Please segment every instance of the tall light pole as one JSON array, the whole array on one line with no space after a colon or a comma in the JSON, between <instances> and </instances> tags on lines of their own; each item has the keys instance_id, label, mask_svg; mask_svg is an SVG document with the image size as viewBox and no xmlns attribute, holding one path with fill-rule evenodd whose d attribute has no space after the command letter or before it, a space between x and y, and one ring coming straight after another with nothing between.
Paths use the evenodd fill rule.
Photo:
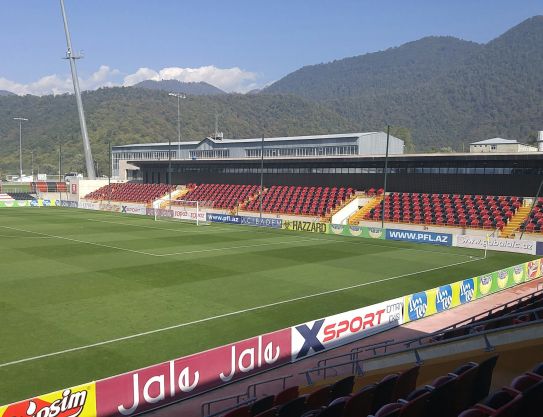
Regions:
<instances>
[{"instance_id":1,"label":"tall light pole","mask_svg":"<svg viewBox=\"0 0 543 417\"><path fill-rule=\"evenodd\" d=\"M186 95L181 93L175 93L171 92L167 95L177 97L177 120L178 140L178 149L177 158L180 159L181 152L180 154L181 133L180 130L181 130L180 119L180 100L182 99L186 99Z\"/></svg>"},{"instance_id":2,"label":"tall light pole","mask_svg":"<svg viewBox=\"0 0 543 417\"><path fill-rule=\"evenodd\" d=\"M20 164L19 171L20 175L19 177L19 181L22 182L23 173L22 154L22 122L24 121L28 121L28 118L16 117L12 119L15 120L19 122L19 166Z\"/></svg>"},{"instance_id":3,"label":"tall light pole","mask_svg":"<svg viewBox=\"0 0 543 417\"><path fill-rule=\"evenodd\" d=\"M88 179L95 179L96 177L94 164L87 129L84 111L81 96L76 65L76 60L81 58L81 56L74 55L72 47L71 40L64 4L64 0L60 0L62 14L67 45L66 59L69 60L76 99L79 118L83 141L84 152L86 165L87 175Z\"/></svg>"}]
</instances>

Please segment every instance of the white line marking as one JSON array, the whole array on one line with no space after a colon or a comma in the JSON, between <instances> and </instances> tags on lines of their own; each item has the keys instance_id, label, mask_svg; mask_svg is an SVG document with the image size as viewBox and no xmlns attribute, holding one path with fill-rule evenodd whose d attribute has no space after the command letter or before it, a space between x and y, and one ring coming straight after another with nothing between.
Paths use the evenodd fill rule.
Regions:
<instances>
[{"instance_id":1,"label":"white line marking","mask_svg":"<svg viewBox=\"0 0 543 417\"><path fill-rule=\"evenodd\" d=\"M2 237L14 239L50 239L50 237L44 236L24 236L10 235L0 234L0 237Z\"/></svg>"},{"instance_id":2,"label":"white line marking","mask_svg":"<svg viewBox=\"0 0 543 417\"><path fill-rule=\"evenodd\" d=\"M471 256L466 254L449 253L442 251L438 251L423 249L395 247L381 244L365 242L364 240L371 240L362 238L355 241L351 240L346 236L340 236L329 234L327 238L322 238L316 237L310 238L306 238L306 240L335 242L339 243L388 248L393 248L397 250L442 254L448 256L453 256L467 258L471 258ZM85 219L89 221L115 224L133 227L137 227L169 231L180 232L181 229L162 228L158 227L121 222L93 219ZM253 226L248 226L242 230L236 230L236 232L259 232L277 235L288 236L288 232L281 229L277 229L269 228L265 231L261 228ZM216 226L208 230L211 232L218 230L232 231L232 228L221 228ZM231 225L234 227L245 226L243 225ZM196 227L197 226L189 223L183 223ZM414 243L412 242L402 242L405 243ZM274 234L273 231L279 232ZM400 243L403 241L395 241Z\"/></svg>"},{"instance_id":3,"label":"white line marking","mask_svg":"<svg viewBox=\"0 0 543 417\"><path fill-rule=\"evenodd\" d=\"M6 226L0 226L0 227L8 229L22 232L38 234L48 238L55 238L79 243L103 247L140 254L157 257L163 257L211 252L220 251L227 251L236 249L240 249L258 247L277 245L287 245L293 243L297 243L310 241L314 240L309 238L277 242L264 243L258 244L244 245L216 248L186 251L180 252L161 254L130 249L109 245L94 242L90 242L71 238L32 231Z\"/></svg>"},{"instance_id":4,"label":"white line marking","mask_svg":"<svg viewBox=\"0 0 543 417\"><path fill-rule=\"evenodd\" d=\"M175 329L189 326L227 317L237 315L303 300L348 290L394 280L441 269L481 260L483 258L479 258L474 260L467 260L447 265L414 272L368 282L353 285L341 288L298 297L236 311L205 318L148 331L108 340L91 344L40 355L8 362L0 364L0 368L50 357L101 346L162 332Z\"/></svg>"},{"instance_id":5,"label":"white line marking","mask_svg":"<svg viewBox=\"0 0 543 417\"><path fill-rule=\"evenodd\" d=\"M44 233L26 230L7 226L0 226L0 227L21 232L32 233L51 238L55 238L69 241L79 243L86 244L114 249L124 251L140 254L154 256L159 256L154 254L141 251L124 248L92 242L89 242L71 238L60 236L52 235Z\"/></svg>"}]
</instances>

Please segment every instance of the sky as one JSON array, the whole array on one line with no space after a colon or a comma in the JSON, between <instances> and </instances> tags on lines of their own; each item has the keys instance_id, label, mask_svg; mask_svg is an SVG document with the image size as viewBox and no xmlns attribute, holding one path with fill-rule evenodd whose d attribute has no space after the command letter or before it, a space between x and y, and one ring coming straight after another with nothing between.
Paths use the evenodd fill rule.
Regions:
<instances>
[{"instance_id":1,"label":"sky","mask_svg":"<svg viewBox=\"0 0 543 417\"><path fill-rule=\"evenodd\" d=\"M83 58L77 62L82 89L94 89L107 86L131 85L146 79L177 79L181 81L205 81L229 92L245 92L268 85L300 67L386 49L430 35L448 35L481 43L486 43L527 18L543 13L543 0L391 0L227 0L65 0L74 50L83 52ZM68 62L64 59L66 47L59 0L0 0L0 88L20 94L59 94L73 91Z\"/></svg>"}]
</instances>

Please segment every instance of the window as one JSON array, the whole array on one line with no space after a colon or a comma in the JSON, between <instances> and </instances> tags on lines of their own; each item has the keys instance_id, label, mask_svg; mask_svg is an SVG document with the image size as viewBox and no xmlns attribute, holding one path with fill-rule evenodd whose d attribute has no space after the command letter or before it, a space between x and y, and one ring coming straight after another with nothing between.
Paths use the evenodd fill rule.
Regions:
<instances>
[{"instance_id":1,"label":"window","mask_svg":"<svg viewBox=\"0 0 543 417\"><path fill-rule=\"evenodd\" d=\"M264 157L270 158L281 157L303 157L326 156L337 156L354 155L358 154L358 145L350 145L348 146L331 146L311 147L307 146L305 147L265 148L264 151ZM247 148L245 152L246 157L253 158L261 158L261 149Z\"/></svg>"},{"instance_id":2,"label":"window","mask_svg":"<svg viewBox=\"0 0 543 417\"><path fill-rule=\"evenodd\" d=\"M220 159L229 157L229 149L212 149L210 150L194 150L189 152L189 154L191 159Z\"/></svg>"}]
</instances>

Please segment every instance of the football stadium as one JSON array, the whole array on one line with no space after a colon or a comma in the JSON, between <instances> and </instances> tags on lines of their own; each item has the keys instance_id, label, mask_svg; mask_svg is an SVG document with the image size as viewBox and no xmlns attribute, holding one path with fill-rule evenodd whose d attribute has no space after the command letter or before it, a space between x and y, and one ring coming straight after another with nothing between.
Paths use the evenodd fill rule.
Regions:
<instances>
[{"instance_id":1,"label":"football stadium","mask_svg":"<svg viewBox=\"0 0 543 417\"><path fill-rule=\"evenodd\" d=\"M18 116L19 175L6 175L0 182L0 417L173 417L541 417L543 393L543 131L536 131L530 144L499 138L470 142L469 151L407 152L408 141L391 133L390 124L382 130L274 136L225 138L222 133L183 141L173 138L108 144L106 176L99 174L89 141L76 67L63 0L61 5L83 148L77 157L83 173L62 174L62 152L58 158L58 175L23 175L22 123L29 120Z\"/></svg>"}]
</instances>

